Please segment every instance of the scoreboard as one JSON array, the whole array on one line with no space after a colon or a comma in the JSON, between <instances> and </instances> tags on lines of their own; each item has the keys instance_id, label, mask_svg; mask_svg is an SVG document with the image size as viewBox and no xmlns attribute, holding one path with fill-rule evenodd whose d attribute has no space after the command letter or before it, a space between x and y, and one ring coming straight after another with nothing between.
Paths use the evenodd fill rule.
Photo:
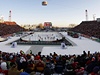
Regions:
<instances>
[{"instance_id":1,"label":"scoreboard","mask_svg":"<svg viewBox=\"0 0 100 75\"><path fill-rule=\"evenodd\" d=\"M52 26L52 23L50 22L44 22L44 26Z\"/></svg>"},{"instance_id":2,"label":"scoreboard","mask_svg":"<svg viewBox=\"0 0 100 75\"><path fill-rule=\"evenodd\" d=\"M44 22L44 27L47 28L51 28L52 27L52 23L50 22Z\"/></svg>"}]
</instances>

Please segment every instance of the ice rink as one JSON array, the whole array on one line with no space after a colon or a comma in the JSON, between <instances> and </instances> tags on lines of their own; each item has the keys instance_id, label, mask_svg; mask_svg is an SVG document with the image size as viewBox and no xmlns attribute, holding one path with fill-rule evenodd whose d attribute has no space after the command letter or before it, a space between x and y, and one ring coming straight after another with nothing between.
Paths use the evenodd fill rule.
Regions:
<instances>
[{"instance_id":1,"label":"ice rink","mask_svg":"<svg viewBox=\"0 0 100 75\"><path fill-rule=\"evenodd\" d=\"M34 33L28 36L22 38L22 40L31 41L40 41L38 40L43 41L54 41L58 39L62 39L61 33L60 35L58 32L34 32Z\"/></svg>"}]
</instances>

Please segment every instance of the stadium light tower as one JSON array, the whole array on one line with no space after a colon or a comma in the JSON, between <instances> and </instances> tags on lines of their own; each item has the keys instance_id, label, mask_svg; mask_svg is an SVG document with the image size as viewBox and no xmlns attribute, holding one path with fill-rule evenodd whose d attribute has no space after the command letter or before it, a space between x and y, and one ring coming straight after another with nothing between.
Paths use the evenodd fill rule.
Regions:
<instances>
[{"instance_id":1,"label":"stadium light tower","mask_svg":"<svg viewBox=\"0 0 100 75\"><path fill-rule=\"evenodd\" d=\"M85 10L86 16L86 21L88 21L88 12L89 11Z\"/></svg>"},{"instance_id":2,"label":"stadium light tower","mask_svg":"<svg viewBox=\"0 0 100 75\"><path fill-rule=\"evenodd\" d=\"M9 12L9 21L11 21L11 9Z\"/></svg>"},{"instance_id":3,"label":"stadium light tower","mask_svg":"<svg viewBox=\"0 0 100 75\"><path fill-rule=\"evenodd\" d=\"M93 20L95 20L96 14L93 14Z\"/></svg>"},{"instance_id":4,"label":"stadium light tower","mask_svg":"<svg viewBox=\"0 0 100 75\"><path fill-rule=\"evenodd\" d=\"M4 22L4 17L5 16L1 15L1 22Z\"/></svg>"}]
</instances>

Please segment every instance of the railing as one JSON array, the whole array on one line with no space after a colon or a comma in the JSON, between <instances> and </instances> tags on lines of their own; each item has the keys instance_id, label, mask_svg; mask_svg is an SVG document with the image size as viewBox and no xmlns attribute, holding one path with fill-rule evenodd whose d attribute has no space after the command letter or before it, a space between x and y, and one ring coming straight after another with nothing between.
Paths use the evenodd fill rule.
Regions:
<instances>
[{"instance_id":1,"label":"railing","mask_svg":"<svg viewBox=\"0 0 100 75\"><path fill-rule=\"evenodd\" d=\"M64 41L66 45L73 45L71 43L64 38L63 39L54 41L28 41L20 40L20 39L14 42L17 42L17 44L26 45L62 45L60 44Z\"/></svg>"}]
</instances>

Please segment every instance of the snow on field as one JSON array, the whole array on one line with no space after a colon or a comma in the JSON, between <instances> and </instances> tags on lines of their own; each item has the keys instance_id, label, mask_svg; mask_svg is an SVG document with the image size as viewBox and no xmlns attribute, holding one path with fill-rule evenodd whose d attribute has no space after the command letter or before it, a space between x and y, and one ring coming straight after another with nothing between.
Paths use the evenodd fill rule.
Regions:
<instances>
[{"instance_id":1,"label":"snow on field","mask_svg":"<svg viewBox=\"0 0 100 75\"><path fill-rule=\"evenodd\" d=\"M82 54L83 51L87 51L85 52L91 51L89 52L93 53L97 51L98 52L99 51L100 53L100 43L94 41L90 39L82 37L82 39L77 38L73 38L67 35L66 32L62 32L62 33L65 37L69 39L77 45L73 46L67 46L67 48L66 49L62 49L61 46L47 46L43 47L41 54L43 55L47 55L51 53L56 52L58 54L63 54L61 55L70 54ZM25 53L28 49L29 51L29 48L32 46L26 45L18 45L14 48L11 47L11 45L6 45L9 43L13 42L13 41L18 39L21 37L11 37L11 38L4 42L0 42L0 50L6 52L19 52L20 50L24 50Z\"/></svg>"}]
</instances>

